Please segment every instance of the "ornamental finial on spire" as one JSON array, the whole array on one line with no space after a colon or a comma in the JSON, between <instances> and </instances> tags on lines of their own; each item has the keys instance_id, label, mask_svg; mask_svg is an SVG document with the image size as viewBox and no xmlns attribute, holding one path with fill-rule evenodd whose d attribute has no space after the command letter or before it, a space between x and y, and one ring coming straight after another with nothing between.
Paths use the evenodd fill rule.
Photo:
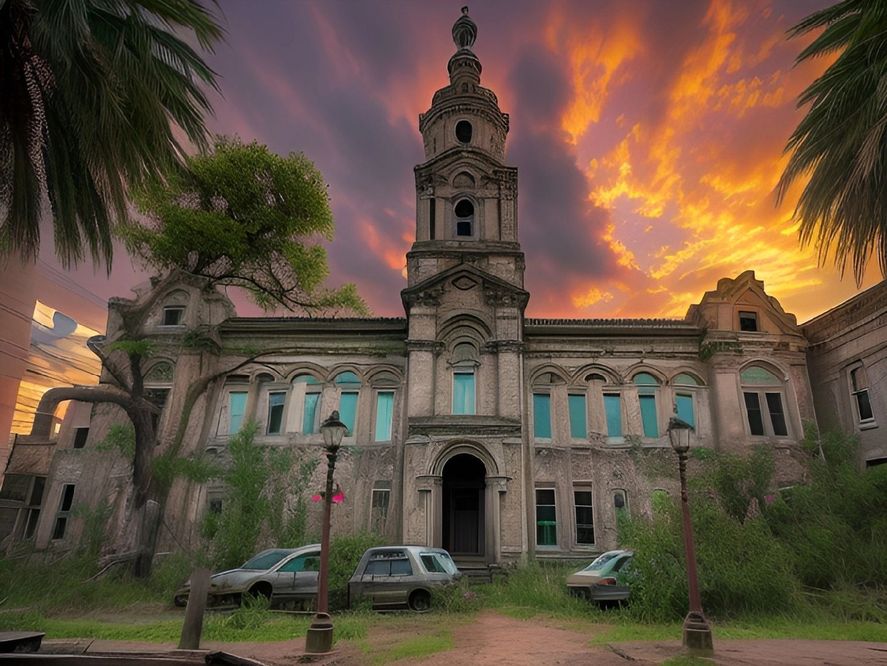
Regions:
<instances>
[{"instance_id":1,"label":"ornamental finial on spire","mask_svg":"<svg viewBox=\"0 0 887 666\"><path fill-rule=\"evenodd\" d=\"M461 9L462 14L453 25L452 32L453 39L457 49L469 49L474 45L477 35L477 26L468 15L468 7L464 5Z\"/></svg>"}]
</instances>

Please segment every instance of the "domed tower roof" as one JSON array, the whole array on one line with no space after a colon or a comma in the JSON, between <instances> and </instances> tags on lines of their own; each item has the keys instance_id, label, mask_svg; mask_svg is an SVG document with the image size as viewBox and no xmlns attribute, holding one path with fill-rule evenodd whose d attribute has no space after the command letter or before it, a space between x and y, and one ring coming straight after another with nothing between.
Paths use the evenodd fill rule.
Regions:
<instances>
[{"instance_id":1,"label":"domed tower roof","mask_svg":"<svg viewBox=\"0 0 887 666\"><path fill-rule=\"evenodd\" d=\"M461 10L461 15L454 24L452 30L453 39L458 51L451 57L448 63L448 71L450 76L451 84L456 85L459 78L475 83L479 83L482 69L481 63L471 49L477 39L477 26L468 14L468 7L464 6Z\"/></svg>"}]
</instances>

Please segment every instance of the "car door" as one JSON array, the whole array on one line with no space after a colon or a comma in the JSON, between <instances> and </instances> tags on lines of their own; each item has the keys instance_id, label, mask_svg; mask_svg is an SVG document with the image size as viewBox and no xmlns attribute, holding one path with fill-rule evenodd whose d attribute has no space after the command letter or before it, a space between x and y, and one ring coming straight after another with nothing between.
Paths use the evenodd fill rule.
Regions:
<instances>
[{"instance_id":1,"label":"car door","mask_svg":"<svg viewBox=\"0 0 887 666\"><path fill-rule=\"evenodd\" d=\"M301 570L296 572L294 583L294 594L297 598L304 599L308 599L316 597L317 592L320 558L320 551L311 551L302 556L302 566Z\"/></svg>"},{"instance_id":2,"label":"car door","mask_svg":"<svg viewBox=\"0 0 887 666\"><path fill-rule=\"evenodd\" d=\"M361 577L361 583L362 595L365 599L369 599L374 607L376 606L385 605L386 594L385 585L390 581L390 560L386 559L371 559L367 564Z\"/></svg>"}]
</instances>

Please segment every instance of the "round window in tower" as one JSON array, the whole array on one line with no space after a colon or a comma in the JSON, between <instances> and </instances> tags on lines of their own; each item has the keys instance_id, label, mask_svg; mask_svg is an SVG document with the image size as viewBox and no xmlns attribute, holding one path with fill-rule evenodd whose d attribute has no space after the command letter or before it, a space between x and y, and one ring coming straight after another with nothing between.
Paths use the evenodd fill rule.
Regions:
<instances>
[{"instance_id":1,"label":"round window in tower","mask_svg":"<svg viewBox=\"0 0 887 666\"><path fill-rule=\"evenodd\" d=\"M456 218L456 237L472 237L474 234L473 228L474 224L474 206L469 200L463 199L457 203L454 210Z\"/></svg>"},{"instance_id":2,"label":"round window in tower","mask_svg":"<svg viewBox=\"0 0 887 666\"><path fill-rule=\"evenodd\" d=\"M460 143L467 144L471 142L473 130L471 123L465 120L461 120L456 123L455 130L456 138Z\"/></svg>"}]
</instances>

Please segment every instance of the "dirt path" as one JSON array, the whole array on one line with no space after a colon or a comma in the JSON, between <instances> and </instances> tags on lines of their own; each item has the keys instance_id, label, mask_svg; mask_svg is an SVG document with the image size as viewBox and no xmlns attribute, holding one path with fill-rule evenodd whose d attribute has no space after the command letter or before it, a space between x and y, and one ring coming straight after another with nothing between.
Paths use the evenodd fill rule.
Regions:
<instances>
[{"instance_id":1,"label":"dirt path","mask_svg":"<svg viewBox=\"0 0 887 666\"><path fill-rule=\"evenodd\" d=\"M599 633L612 629L610 625L562 628L556 620L519 620L486 610L468 622L450 623L433 615L396 617L385 626L377 625L370 628L369 635L357 642L342 642L332 657L318 663L331 666L359 666L392 663L391 649L405 642L422 641L433 635L451 635L453 647L422 658L404 658L393 662L399 665L447 666L554 665L637 666L662 663L681 654L680 642L631 642L592 646L591 642ZM776 640L716 640L716 653L712 663L724 666L820 666L871 666L887 664L887 643L869 643L853 641ZM297 663L304 649L304 638L286 641L254 643L220 643L209 641L202 646L206 649L221 649L259 660L270 666L282 666ZM81 648L89 653L139 651L160 652L173 648L159 644L96 640L92 641L47 641L47 643L84 643Z\"/></svg>"}]
</instances>

